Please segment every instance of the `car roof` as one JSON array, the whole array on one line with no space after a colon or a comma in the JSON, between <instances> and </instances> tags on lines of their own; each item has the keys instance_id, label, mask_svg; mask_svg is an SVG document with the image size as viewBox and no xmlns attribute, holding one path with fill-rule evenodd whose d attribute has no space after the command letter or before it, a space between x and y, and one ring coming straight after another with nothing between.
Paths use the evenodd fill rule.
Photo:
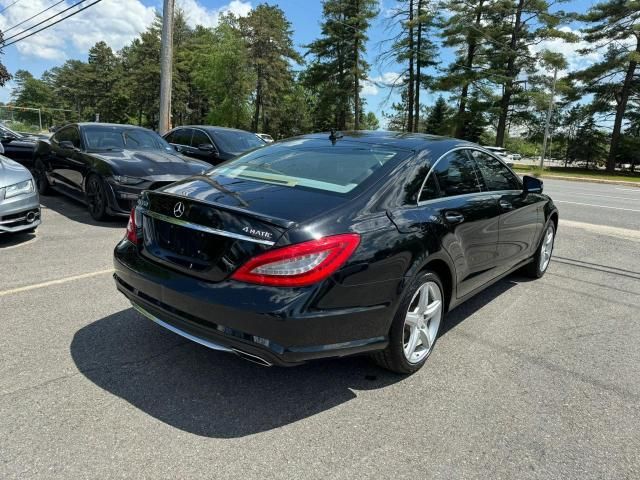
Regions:
<instances>
[{"instance_id":1,"label":"car roof","mask_svg":"<svg viewBox=\"0 0 640 480\"><path fill-rule=\"evenodd\" d=\"M136 129L141 129L148 130L147 128L135 125L125 124L106 123L96 122L79 122L77 123L72 123L65 125L60 128L64 128L71 125L76 125L79 127L97 126L108 127L133 128Z\"/></svg>"},{"instance_id":2,"label":"car roof","mask_svg":"<svg viewBox=\"0 0 640 480\"><path fill-rule=\"evenodd\" d=\"M205 125L184 125L180 126L174 127L174 130L180 128L195 128L210 131L221 131L240 132L253 134L253 133L245 130L226 127L215 126Z\"/></svg>"},{"instance_id":3,"label":"car roof","mask_svg":"<svg viewBox=\"0 0 640 480\"><path fill-rule=\"evenodd\" d=\"M412 133L389 131L357 131L335 132L335 140L338 145L342 142L370 144L375 145L384 145L400 149L419 151L428 149L434 151L447 150L459 146L473 146L476 144L463 140L440 136L418 133ZM294 141L302 139L310 139L331 141L331 132L324 132L299 136L279 142L285 144L289 141Z\"/></svg>"}]
</instances>

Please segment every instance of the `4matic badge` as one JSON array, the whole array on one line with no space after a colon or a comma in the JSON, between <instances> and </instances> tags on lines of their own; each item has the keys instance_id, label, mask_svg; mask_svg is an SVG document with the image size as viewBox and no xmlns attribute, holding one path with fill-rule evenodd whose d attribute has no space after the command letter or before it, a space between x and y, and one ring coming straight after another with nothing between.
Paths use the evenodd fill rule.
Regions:
<instances>
[{"instance_id":1,"label":"4matic badge","mask_svg":"<svg viewBox=\"0 0 640 480\"><path fill-rule=\"evenodd\" d=\"M255 229L248 226L246 226L241 230L246 233L253 236L258 237L265 239L270 239L273 235L269 232Z\"/></svg>"}]
</instances>

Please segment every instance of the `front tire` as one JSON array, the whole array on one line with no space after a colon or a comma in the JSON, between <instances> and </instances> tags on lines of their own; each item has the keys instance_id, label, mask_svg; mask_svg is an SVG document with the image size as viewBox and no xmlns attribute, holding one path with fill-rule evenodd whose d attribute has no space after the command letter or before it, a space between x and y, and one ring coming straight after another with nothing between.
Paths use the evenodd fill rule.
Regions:
<instances>
[{"instance_id":1,"label":"front tire","mask_svg":"<svg viewBox=\"0 0 640 480\"><path fill-rule=\"evenodd\" d=\"M410 374L419 370L424 364L434 348L444 315L445 308L444 291L441 280L436 273L429 271L424 271L417 276L407 290L393 321L389 336L389 343L386 349L373 355L375 362L382 367L391 371L402 374Z\"/></svg>"},{"instance_id":2,"label":"front tire","mask_svg":"<svg viewBox=\"0 0 640 480\"><path fill-rule=\"evenodd\" d=\"M35 179L37 189L39 194L45 196L51 194L51 188L46 175L46 167L40 158L35 160L34 167L34 181Z\"/></svg>"},{"instance_id":3,"label":"front tire","mask_svg":"<svg viewBox=\"0 0 640 480\"><path fill-rule=\"evenodd\" d=\"M524 273L531 278L538 279L542 277L546 271L550 262L553 250L555 238L555 225L551 220L546 227L543 235L535 255L531 263L524 268Z\"/></svg>"},{"instance_id":4,"label":"front tire","mask_svg":"<svg viewBox=\"0 0 640 480\"><path fill-rule=\"evenodd\" d=\"M89 212L93 219L99 221L105 220L107 217L107 198L102 178L95 174L91 174L87 180L85 190L87 203Z\"/></svg>"}]
</instances>

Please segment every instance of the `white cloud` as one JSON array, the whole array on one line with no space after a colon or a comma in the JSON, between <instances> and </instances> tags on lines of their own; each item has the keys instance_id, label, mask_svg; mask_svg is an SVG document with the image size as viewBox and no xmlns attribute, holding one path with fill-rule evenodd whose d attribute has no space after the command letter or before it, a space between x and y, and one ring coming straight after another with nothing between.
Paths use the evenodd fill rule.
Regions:
<instances>
[{"instance_id":1,"label":"white cloud","mask_svg":"<svg viewBox=\"0 0 640 480\"><path fill-rule=\"evenodd\" d=\"M364 96L374 96L378 95L379 91L379 90L376 85L372 82L368 80L361 80L360 84L361 88L361 94Z\"/></svg>"},{"instance_id":2,"label":"white cloud","mask_svg":"<svg viewBox=\"0 0 640 480\"><path fill-rule=\"evenodd\" d=\"M189 25L193 27L197 24L207 27L214 27L218 24L220 16L229 13L239 16L244 16L248 15L252 7L250 2L241 0L233 0L228 4L220 8L208 9L200 4L195 0L178 0L177 7L181 8L185 13Z\"/></svg>"},{"instance_id":3,"label":"white cloud","mask_svg":"<svg viewBox=\"0 0 640 480\"><path fill-rule=\"evenodd\" d=\"M144 5L141 0L104 0L94 6L45 30L15 44L20 55L47 60L55 60L59 61L84 54L98 41L105 41L113 50L119 50L131 41L151 24L155 16L155 7ZM210 27L217 25L220 15L229 12L240 16L248 14L251 9L251 2L242 0L234 0L222 7L208 10L195 0L178 0L178 6L186 12L190 25L198 24ZM51 6L55 0L29 0L25 2L18 2L0 16L0 30L5 30ZM71 6L76 0L66 0L65 2L15 29L7 32L4 37L10 42L20 37L12 39L7 38ZM80 8L80 6L52 19L49 24ZM6 7L15 0L0 0L0 5Z\"/></svg>"},{"instance_id":4,"label":"white cloud","mask_svg":"<svg viewBox=\"0 0 640 480\"><path fill-rule=\"evenodd\" d=\"M538 53L544 50L548 50L552 52L563 54L568 64L568 69L559 72L560 77L566 76L569 72L583 69L602 59L602 52L597 51L585 54L578 51L584 49L594 46L589 42L583 40L573 43L568 42L562 39L549 39L529 48L534 53ZM569 27L562 27L560 30L578 35L581 38L581 34L578 30L574 30Z\"/></svg>"},{"instance_id":5,"label":"white cloud","mask_svg":"<svg viewBox=\"0 0 640 480\"><path fill-rule=\"evenodd\" d=\"M402 80L403 75L399 73L395 72L385 72L378 76L370 78L369 81L381 87L390 87L399 86Z\"/></svg>"}]
</instances>

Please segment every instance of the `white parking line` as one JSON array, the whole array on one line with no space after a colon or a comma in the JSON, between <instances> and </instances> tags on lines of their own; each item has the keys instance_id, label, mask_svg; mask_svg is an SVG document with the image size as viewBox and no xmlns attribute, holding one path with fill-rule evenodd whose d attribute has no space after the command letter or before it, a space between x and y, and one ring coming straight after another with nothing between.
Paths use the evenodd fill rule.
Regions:
<instances>
[{"instance_id":1,"label":"white parking line","mask_svg":"<svg viewBox=\"0 0 640 480\"><path fill-rule=\"evenodd\" d=\"M83 279L114 272L114 269L107 269L83 274L66 277L59 279L20 287L6 290L0 292L0 297L17 293L23 292L55 285L63 284L77 280Z\"/></svg>"},{"instance_id":2,"label":"white parking line","mask_svg":"<svg viewBox=\"0 0 640 480\"><path fill-rule=\"evenodd\" d=\"M604 235L606 235L628 239L635 241L640 241L640 231L637 230L593 224L569 220L560 218L560 228L577 228Z\"/></svg>"},{"instance_id":3,"label":"white parking line","mask_svg":"<svg viewBox=\"0 0 640 480\"><path fill-rule=\"evenodd\" d=\"M618 207L607 206L601 205L584 203L561 200L554 200L554 203L565 203L578 205L594 207L611 209L627 211L636 212L640 213L640 210L636 209L633 209Z\"/></svg>"},{"instance_id":4,"label":"white parking line","mask_svg":"<svg viewBox=\"0 0 640 480\"><path fill-rule=\"evenodd\" d=\"M638 201L638 198L634 197L622 197L605 195L588 193L583 193L575 191L561 191L557 192L552 192L552 196L567 194L572 194L585 196L602 197L602 198L617 199L634 201Z\"/></svg>"},{"instance_id":5,"label":"white parking line","mask_svg":"<svg viewBox=\"0 0 640 480\"><path fill-rule=\"evenodd\" d=\"M640 193L640 188L630 188L616 187L615 186L616 190L627 191L633 192Z\"/></svg>"}]
</instances>

